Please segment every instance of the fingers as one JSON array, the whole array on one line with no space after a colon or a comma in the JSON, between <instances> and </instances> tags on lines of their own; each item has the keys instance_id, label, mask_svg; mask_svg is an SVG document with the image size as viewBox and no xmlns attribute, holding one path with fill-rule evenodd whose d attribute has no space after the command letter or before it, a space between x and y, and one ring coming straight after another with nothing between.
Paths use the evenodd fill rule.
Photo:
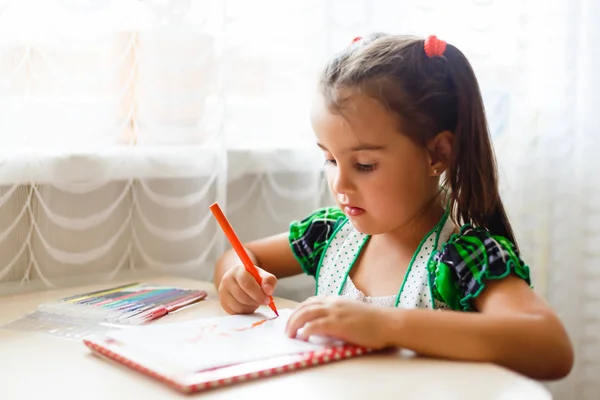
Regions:
<instances>
[{"instance_id":1,"label":"fingers","mask_svg":"<svg viewBox=\"0 0 600 400\"><path fill-rule=\"evenodd\" d=\"M335 329L330 318L320 318L313 321L306 323L302 329L298 332L296 338L302 340L308 340L311 336L315 335L324 336L337 336L334 331Z\"/></svg>"},{"instance_id":2,"label":"fingers","mask_svg":"<svg viewBox=\"0 0 600 400\"><path fill-rule=\"evenodd\" d=\"M238 285L245 294L251 298L256 304L268 304L269 299L261 287L253 277L245 269L241 268L236 272L235 277Z\"/></svg>"},{"instance_id":3,"label":"fingers","mask_svg":"<svg viewBox=\"0 0 600 400\"><path fill-rule=\"evenodd\" d=\"M340 321L346 313L345 309L348 307L347 300L336 296L331 297L316 296L308 299L299 305L291 316L286 326L286 332L290 337L304 340L308 339L311 335L318 335L336 337L346 336L341 326Z\"/></svg>"},{"instance_id":4,"label":"fingers","mask_svg":"<svg viewBox=\"0 0 600 400\"><path fill-rule=\"evenodd\" d=\"M259 269L259 272L261 276L262 280L262 289L265 295L269 296L273 294L277 283L277 279L274 275L267 272L263 270Z\"/></svg>"},{"instance_id":5,"label":"fingers","mask_svg":"<svg viewBox=\"0 0 600 400\"><path fill-rule=\"evenodd\" d=\"M272 294L275 288L277 281L275 276L259 268L258 270L262 280L262 287L257 282L251 274L247 272L245 268L240 265L229 270L223 277L218 291L221 304L224 310L230 314L245 314L254 312L261 304L265 305L269 303L268 294Z\"/></svg>"},{"instance_id":6,"label":"fingers","mask_svg":"<svg viewBox=\"0 0 600 400\"><path fill-rule=\"evenodd\" d=\"M229 294L239 303L243 305L250 306L257 306L260 304L249 296L240 286L236 285L231 285L228 289Z\"/></svg>"},{"instance_id":7,"label":"fingers","mask_svg":"<svg viewBox=\"0 0 600 400\"><path fill-rule=\"evenodd\" d=\"M322 319L328 316L328 310L320 304L317 303L302 305L290 316L286 326L286 332L289 337L297 337L299 330L304 327L301 337L306 337L308 327L313 330L318 329L319 325L318 324L314 327L310 328L311 325L315 325L319 319Z\"/></svg>"},{"instance_id":8,"label":"fingers","mask_svg":"<svg viewBox=\"0 0 600 400\"><path fill-rule=\"evenodd\" d=\"M244 304L239 302L229 291L223 290L219 294L221 305L225 311L229 314L247 314L252 313L258 308L258 304L250 305Z\"/></svg>"},{"instance_id":9,"label":"fingers","mask_svg":"<svg viewBox=\"0 0 600 400\"><path fill-rule=\"evenodd\" d=\"M230 308L226 303L222 302L221 301L221 305L224 311L228 314L233 315L238 314Z\"/></svg>"}]
</instances>

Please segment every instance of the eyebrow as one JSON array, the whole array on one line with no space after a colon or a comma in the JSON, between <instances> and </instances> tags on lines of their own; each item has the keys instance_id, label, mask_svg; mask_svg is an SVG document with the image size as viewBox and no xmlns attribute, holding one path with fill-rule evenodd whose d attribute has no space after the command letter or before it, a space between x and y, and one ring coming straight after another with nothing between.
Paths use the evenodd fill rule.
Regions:
<instances>
[{"instance_id":1,"label":"eyebrow","mask_svg":"<svg viewBox=\"0 0 600 400\"><path fill-rule=\"evenodd\" d=\"M349 149L351 151L355 151L353 152L360 151L369 151L382 150L386 148L386 147L381 145L365 144L360 144L362 145L355 146ZM319 143L316 144L322 149L326 151L329 151L325 146Z\"/></svg>"}]
</instances>

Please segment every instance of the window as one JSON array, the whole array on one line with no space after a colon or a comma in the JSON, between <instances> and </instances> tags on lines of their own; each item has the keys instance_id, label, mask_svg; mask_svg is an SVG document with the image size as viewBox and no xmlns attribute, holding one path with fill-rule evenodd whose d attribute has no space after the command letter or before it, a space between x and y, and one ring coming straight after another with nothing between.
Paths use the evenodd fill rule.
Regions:
<instances>
[{"instance_id":1,"label":"window","mask_svg":"<svg viewBox=\"0 0 600 400\"><path fill-rule=\"evenodd\" d=\"M395 1L312 1L236 0L119 1L30 0L7 3L0 9L0 25L3 32L0 44L0 142L4 148L49 147L63 150L121 145L223 145L235 149L312 147L312 138L308 114L317 75L325 59L355 36L373 30L424 35L435 33L460 47L471 59L480 77L486 98L493 109L505 109L509 96L505 89L512 84L516 68L517 24L516 1L490 2L466 2L461 7L442 1L399 2ZM502 127L502 122L491 121L492 127Z\"/></svg>"}]
</instances>

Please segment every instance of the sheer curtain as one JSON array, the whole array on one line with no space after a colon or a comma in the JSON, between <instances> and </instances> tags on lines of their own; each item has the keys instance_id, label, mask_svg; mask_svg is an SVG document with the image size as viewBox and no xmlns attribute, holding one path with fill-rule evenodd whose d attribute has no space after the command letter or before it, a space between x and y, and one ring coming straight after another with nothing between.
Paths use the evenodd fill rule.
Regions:
<instances>
[{"instance_id":1,"label":"sheer curtain","mask_svg":"<svg viewBox=\"0 0 600 400\"><path fill-rule=\"evenodd\" d=\"M578 361L572 377L552 387L558 398L591 399L600 373L600 277L596 265L600 260L600 185L596 176L600 140L595 133L594 111L600 108L599 56L594 44L600 37L596 21L600 16L600 5L592 0L510 0L328 1L220 0L0 0L0 286L5 292L148 274L177 274L211 280L213 262L227 245L207 210L212 201L220 201L244 241L285 230L289 222L330 201L322 180L320 156L314 147L307 115L316 76L325 59L356 36L373 30L422 35L435 34L462 49L471 60L481 84L502 175L502 190L523 254L532 267L535 287L560 313L574 338ZM282 282L279 294L300 299L312 293L311 280L301 277Z\"/></svg>"}]
</instances>

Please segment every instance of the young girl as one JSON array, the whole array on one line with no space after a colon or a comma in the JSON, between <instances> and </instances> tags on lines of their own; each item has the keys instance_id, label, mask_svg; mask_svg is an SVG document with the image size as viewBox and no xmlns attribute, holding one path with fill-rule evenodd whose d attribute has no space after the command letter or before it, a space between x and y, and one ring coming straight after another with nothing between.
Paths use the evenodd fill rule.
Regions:
<instances>
[{"instance_id":1,"label":"young girl","mask_svg":"<svg viewBox=\"0 0 600 400\"><path fill-rule=\"evenodd\" d=\"M263 277L262 288L245 270L232 250L223 255L216 266L215 279L222 307L229 313L252 313L272 295L278 278L304 273L315 277L317 296L302 303L289 318L287 335L304 339L312 335L325 335L376 349L394 347L410 349L419 354L458 360L493 362L537 379L558 379L567 376L573 365L573 350L566 331L554 312L531 288L529 270L521 258L498 191L497 172L478 83L469 62L457 48L431 36L425 41L410 37L376 34L356 39L328 63L322 75L311 117L317 143L324 153L327 182L338 206L318 210L301 221L292 222L290 231L245 245Z\"/></svg>"}]
</instances>

